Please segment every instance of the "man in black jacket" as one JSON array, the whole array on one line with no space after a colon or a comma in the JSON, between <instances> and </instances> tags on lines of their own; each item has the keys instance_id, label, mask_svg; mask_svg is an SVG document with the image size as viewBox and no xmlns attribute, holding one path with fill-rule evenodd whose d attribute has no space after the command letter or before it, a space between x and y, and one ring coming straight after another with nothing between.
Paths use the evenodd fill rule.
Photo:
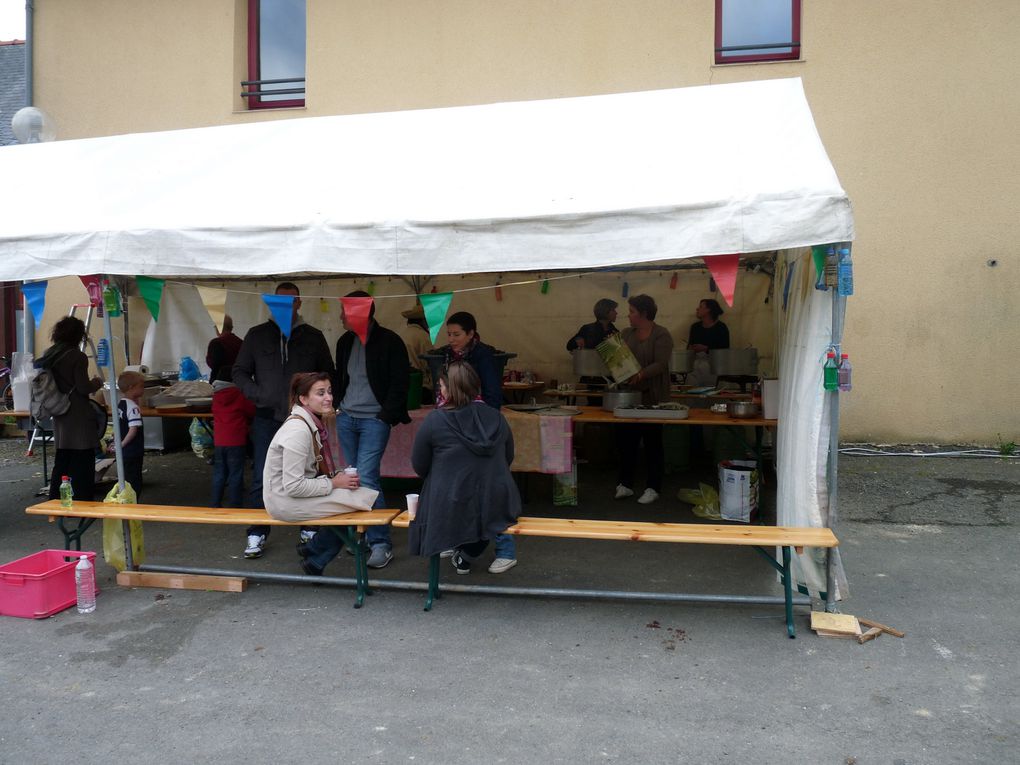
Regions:
<instances>
[{"instance_id":1,"label":"man in black jacket","mask_svg":"<svg viewBox=\"0 0 1020 765\"><path fill-rule=\"evenodd\" d=\"M301 304L299 289L294 283L284 282L276 288L275 295L294 295L291 332L288 339L273 319L253 327L245 336L232 371L233 381L247 398L256 405L256 413L250 430L254 449L252 484L249 503L251 507L264 508L262 493L264 468L269 446L277 430L290 413L289 388L291 377L298 372L323 372L335 376L335 369L328 345L321 331L303 322L298 313ZM259 525L248 527L245 558L261 557L270 531L270 526ZM308 539L316 532L303 528L301 533L302 542Z\"/></svg>"},{"instance_id":2,"label":"man in black jacket","mask_svg":"<svg viewBox=\"0 0 1020 765\"><path fill-rule=\"evenodd\" d=\"M360 485L380 491L374 507L387 507L380 486L380 467L392 425L411 423L406 406L410 370L406 346L396 333L379 325L374 319L374 303L370 310L367 343L363 345L342 310L341 317L346 333L339 338L336 348L337 368L337 383L334 390L334 401L339 402L338 435L346 460L358 469ZM365 535L372 550L367 565L373 568L382 568L393 558L389 526L370 526ZM340 546L336 535L317 535L312 544L317 548L325 544ZM346 297L370 297L365 291L355 291Z\"/></svg>"}]
</instances>

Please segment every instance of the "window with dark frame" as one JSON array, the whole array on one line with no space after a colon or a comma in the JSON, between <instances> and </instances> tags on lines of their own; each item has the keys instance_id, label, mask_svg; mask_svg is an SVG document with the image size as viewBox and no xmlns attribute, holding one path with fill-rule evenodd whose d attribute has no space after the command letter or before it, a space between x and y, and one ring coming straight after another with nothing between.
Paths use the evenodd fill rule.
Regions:
<instances>
[{"instance_id":1,"label":"window with dark frame","mask_svg":"<svg viewBox=\"0 0 1020 765\"><path fill-rule=\"evenodd\" d=\"M296 107L305 105L306 37L306 0L248 0L248 79L242 82L242 95L249 109Z\"/></svg>"},{"instance_id":2,"label":"window with dark frame","mask_svg":"<svg viewBox=\"0 0 1020 765\"><path fill-rule=\"evenodd\" d=\"M715 37L715 64L794 60L800 59L800 30L801 0L716 0Z\"/></svg>"}]
</instances>

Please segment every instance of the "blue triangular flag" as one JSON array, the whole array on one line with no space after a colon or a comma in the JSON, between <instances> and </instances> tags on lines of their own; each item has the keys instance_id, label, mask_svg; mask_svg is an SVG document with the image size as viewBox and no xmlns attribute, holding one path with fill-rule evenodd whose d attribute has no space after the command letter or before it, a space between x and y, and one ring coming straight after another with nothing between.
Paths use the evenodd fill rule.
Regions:
<instances>
[{"instance_id":1,"label":"blue triangular flag","mask_svg":"<svg viewBox=\"0 0 1020 765\"><path fill-rule=\"evenodd\" d=\"M275 295L263 294L262 298L269 310L273 318L285 336L289 339L292 327L293 305L296 296L292 295Z\"/></svg>"},{"instance_id":2,"label":"blue triangular flag","mask_svg":"<svg viewBox=\"0 0 1020 765\"><path fill-rule=\"evenodd\" d=\"M45 308L45 302L47 286L48 284L47 280L33 282L27 282L22 285L21 290L32 313L34 320L36 330L39 330Z\"/></svg>"}]
</instances>

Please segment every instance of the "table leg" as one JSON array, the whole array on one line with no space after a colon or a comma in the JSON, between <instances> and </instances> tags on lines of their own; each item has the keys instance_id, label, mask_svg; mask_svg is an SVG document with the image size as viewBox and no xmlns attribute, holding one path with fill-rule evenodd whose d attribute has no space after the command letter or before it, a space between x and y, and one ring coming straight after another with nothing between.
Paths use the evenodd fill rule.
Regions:
<instances>
[{"instance_id":1,"label":"table leg","mask_svg":"<svg viewBox=\"0 0 1020 765\"><path fill-rule=\"evenodd\" d=\"M791 548L788 546L782 546L783 568L783 577L785 604L785 610L788 635L792 639L796 638L793 616L792 591Z\"/></svg>"},{"instance_id":2,"label":"table leg","mask_svg":"<svg viewBox=\"0 0 1020 765\"><path fill-rule=\"evenodd\" d=\"M440 554L435 554L430 557L429 566L429 578L427 596L424 611L430 611L432 607L434 599L438 599L442 596L439 590L439 580L440 558Z\"/></svg>"},{"instance_id":3,"label":"table leg","mask_svg":"<svg viewBox=\"0 0 1020 765\"><path fill-rule=\"evenodd\" d=\"M60 515L57 519L58 527L64 535L64 550L70 550L73 542L76 546L76 550L81 551L81 538L85 532L89 529L96 519L94 518L66 518ZM65 527L65 521L77 520L78 524L75 528L69 529Z\"/></svg>"}]
</instances>

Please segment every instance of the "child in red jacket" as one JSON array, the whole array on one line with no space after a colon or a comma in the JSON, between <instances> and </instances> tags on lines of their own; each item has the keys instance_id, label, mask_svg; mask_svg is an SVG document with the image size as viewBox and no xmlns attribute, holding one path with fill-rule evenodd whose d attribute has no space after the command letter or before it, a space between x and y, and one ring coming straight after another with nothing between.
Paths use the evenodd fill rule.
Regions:
<instances>
[{"instance_id":1,"label":"child in red jacket","mask_svg":"<svg viewBox=\"0 0 1020 765\"><path fill-rule=\"evenodd\" d=\"M213 414L214 464L212 506L221 508L225 490L227 494L228 507L239 508L244 507L244 470L246 458L246 446L251 421L255 413L255 407L233 383L217 379L213 384L214 391L212 409Z\"/></svg>"}]
</instances>

